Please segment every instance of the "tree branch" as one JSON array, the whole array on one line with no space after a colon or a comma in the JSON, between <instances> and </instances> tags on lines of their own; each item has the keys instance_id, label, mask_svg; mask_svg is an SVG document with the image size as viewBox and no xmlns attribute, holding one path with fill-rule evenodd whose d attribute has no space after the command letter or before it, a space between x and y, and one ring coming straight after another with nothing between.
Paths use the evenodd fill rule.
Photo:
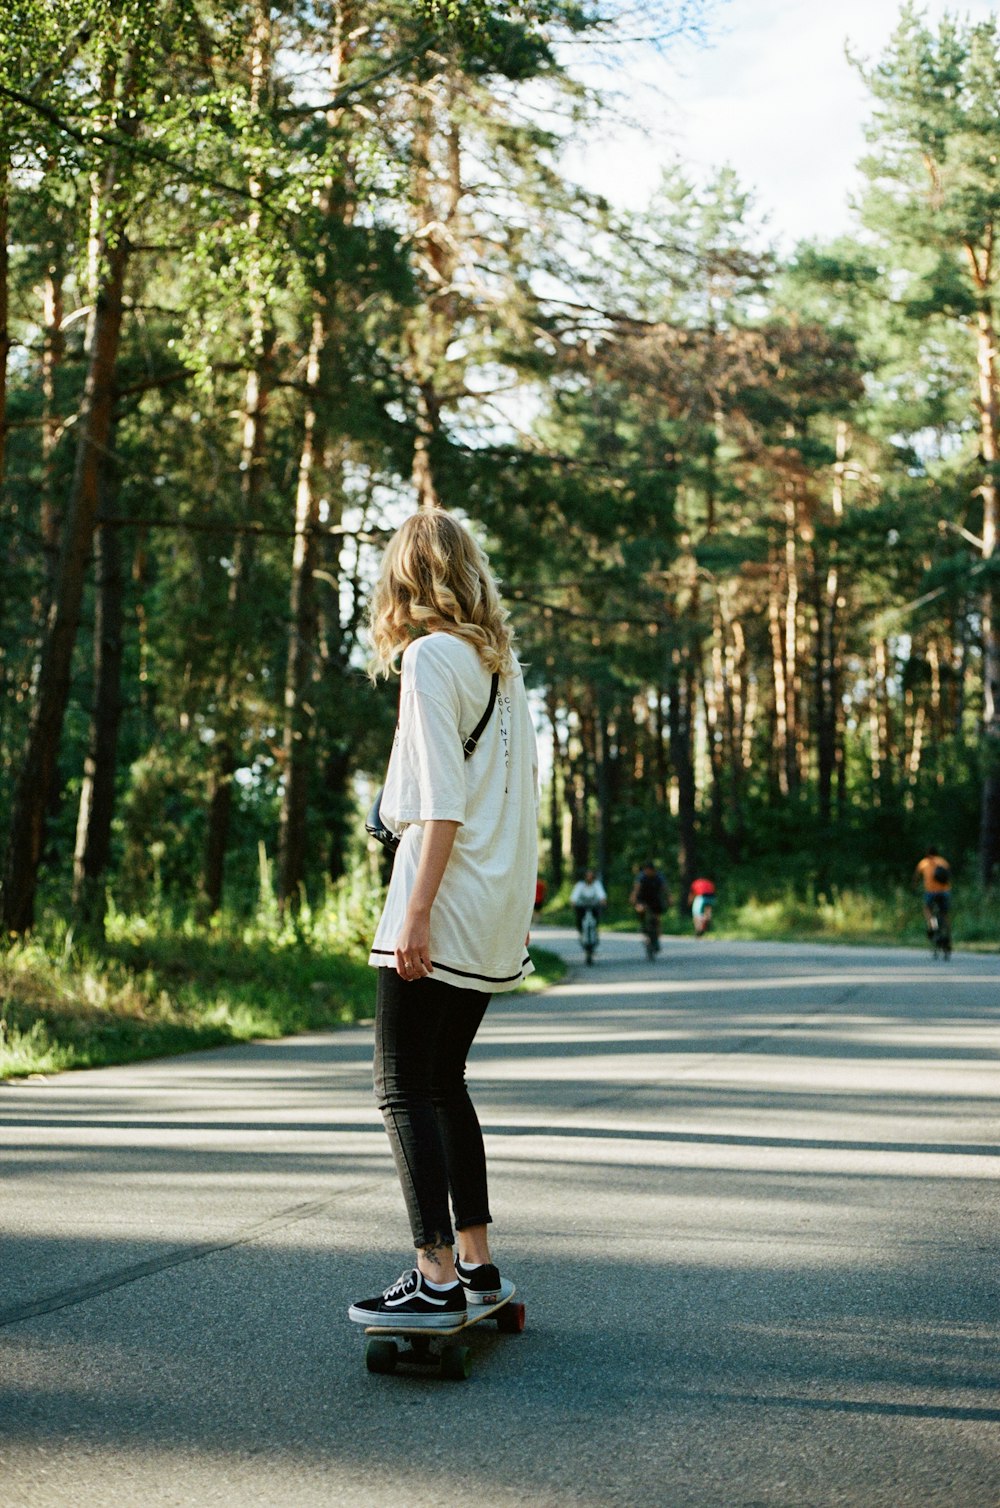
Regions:
<instances>
[{"instance_id":1,"label":"tree branch","mask_svg":"<svg viewBox=\"0 0 1000 1508\"><path fill-rule=\"evenodd\" d=\"M439 39L436 34L431 34L409 52L397 56L382 68L338 92L330 101L318 106L312 105L286 108L280 112L281 119L326 114L339 110L356 94L394 74L409 63L426 54Z\"/></svg>"},{"instance_id":2,"label":"tree branch","mask_svg":"<svg viewBox=\"0 0 1000 1508\"><path fill-rule=\"evenodd\" d=\"M141 161L167 167L184 179L266 208L275 219L283 222L287 217L268 203L267 196L219 179L196 168L191 164L136 140L134 136L120 131L105 131L98 129L88 132L73 125L50 105L0 83L0 98L5 98L46 120L61 133L88 150L96 146L114 147Z\"/></svg>"}]
</instances>

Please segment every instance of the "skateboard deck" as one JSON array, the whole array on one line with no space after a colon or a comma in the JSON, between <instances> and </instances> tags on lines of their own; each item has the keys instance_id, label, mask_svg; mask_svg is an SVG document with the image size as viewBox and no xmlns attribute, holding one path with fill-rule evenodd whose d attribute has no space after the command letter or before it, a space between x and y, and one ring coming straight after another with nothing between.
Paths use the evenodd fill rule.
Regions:
<instances>
[{"instance_id":1,"label":"skateboard deck","mask_svg":"<svg viewBox=\"0 0 1000 1508\"><path fill-rule=\"evenodd\" d=\"M525 1306L521 1301L513 1302L517 1290L511 1281L502 1278L500 1297L491 1303L469 1305L467 1315L461 1323L447 1329L429 1329L425 1327L407 1327L403 1324L364 1326L364 1334L368 1338L365 1355L366 1367L371 1373L392 1374L400 1364L436 1366L441 1377L460 1381L471 1374L472 1350L459 1339L469 1330L485 1321L493 1320L501 1333L515 1334L523 1331L525 1324Z\"/></svg>"}]
</instances>

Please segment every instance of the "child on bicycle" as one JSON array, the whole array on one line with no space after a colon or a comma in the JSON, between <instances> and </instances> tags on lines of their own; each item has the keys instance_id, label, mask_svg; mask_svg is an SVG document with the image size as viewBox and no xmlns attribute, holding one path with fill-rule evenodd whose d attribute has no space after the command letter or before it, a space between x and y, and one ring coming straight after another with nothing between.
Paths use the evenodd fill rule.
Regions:
<instances>
[{"instance_id":1,"label":"child on bicycle","mask_svg":"<svg viewBox=\"0 0 1000 1508\"><path fill-rule=\"evenodd\" d=\"M715 901L716 887L709 878L701 877L695 879L691 884L688 898L696 937L702 937L711 925Z\"/></svg>"},{"instance_id":2,"label":"child on bicycle","mask_svg":"<svg viewBox=\"0 0 1000 1508\"><path fill-rule=\"evenodd\" d=\"M582 934L584 919L588 911L594 911L595 921L599 919L608 902L605 889L595 870L589 868L584 871L583 878L576 883L571 891L570 902L575 909L577 932Z\"/></svg>"}]
</instances>

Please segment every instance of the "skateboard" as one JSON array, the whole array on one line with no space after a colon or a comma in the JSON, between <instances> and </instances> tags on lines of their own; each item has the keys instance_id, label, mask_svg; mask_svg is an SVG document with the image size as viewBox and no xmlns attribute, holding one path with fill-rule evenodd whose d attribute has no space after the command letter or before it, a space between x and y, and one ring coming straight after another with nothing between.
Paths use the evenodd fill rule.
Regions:
<instances>
[{"instance_id":1,"label":"skateboard","mask_svg":"<svg viewBox=\"0 0 1000 1508\"><path fill-rule=\"evenodd\" d=\"M441 1378L452 1380L464 1380L471 1374L472 1350L460 1340L468 1330L485 1321L494 1321L499 1332L509 1334L521 1333L525 1326L525 1305L519 1301L514 1302L516 1289L511 1281L502 1278L500 1297L492 1303L469 1305L467 1316L461 1324L442 1330L386 1325L365 1326L364 1333L367 1339L365 1361L368 1372L379 1374L392 1374L399 1365L436 1367Z\"/></svg>"}]
</instances>

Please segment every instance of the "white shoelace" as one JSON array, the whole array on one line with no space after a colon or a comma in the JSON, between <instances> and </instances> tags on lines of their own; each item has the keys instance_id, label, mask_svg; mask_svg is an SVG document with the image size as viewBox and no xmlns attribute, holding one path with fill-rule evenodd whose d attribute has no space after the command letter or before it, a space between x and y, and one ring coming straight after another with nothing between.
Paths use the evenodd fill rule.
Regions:
<instances>
[{"instance_id":1,"label":"white shoelace","mask_svg":"<svg viewBox=\"0 0 1000 1508\"><path fill-rule=\"evenodd\" d=\"M388 1299L416 1291L417 1287L414 1270L401 1275L397 1281L384 1291L383 1298Z\"/></svg>"}]
</instances>

